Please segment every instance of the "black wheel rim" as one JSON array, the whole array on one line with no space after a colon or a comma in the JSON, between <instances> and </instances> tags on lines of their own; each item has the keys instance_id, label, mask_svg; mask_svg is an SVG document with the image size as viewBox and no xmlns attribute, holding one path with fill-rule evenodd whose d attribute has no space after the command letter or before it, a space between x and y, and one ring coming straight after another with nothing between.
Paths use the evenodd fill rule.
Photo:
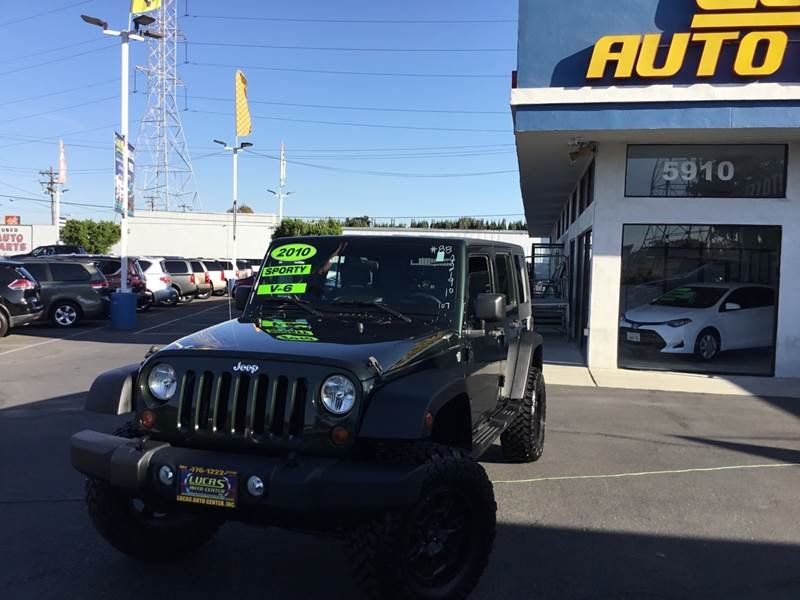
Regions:
<instances>
[{"instance_id":1,"label":"black wheel rim","mask_svg":"<svg viewBox=\"0 0 800 600\"><path fill-rule=\"evenodd\" d=\"M465 567L472 540L469 526L472 512L466 498L451 489L441 488L425 496L412 512L408 522L405 561L409 574L417 585L424 588L433 588L447 584Z\"/></svg>"}]
</instances>

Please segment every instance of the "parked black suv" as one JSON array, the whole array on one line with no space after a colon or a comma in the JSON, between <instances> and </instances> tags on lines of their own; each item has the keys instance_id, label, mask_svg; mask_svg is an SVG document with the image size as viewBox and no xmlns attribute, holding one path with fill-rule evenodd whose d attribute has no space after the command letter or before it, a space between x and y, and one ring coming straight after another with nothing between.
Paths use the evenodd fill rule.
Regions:
<instances>
[{"instance_id":1,"label":"parked black suv","mask_svg":"<svg viewBox=\"0 0 800 600\"><path fill-rule=\"evenodd\" d=\"M87 477L87 506L94 526L113 546L137 559L156 562L181 557L209 540L225 520L321 531L346 537L350 564L369 598L464 598L475 587L488 561L495 533L496 505L491 483L476 459L498 438L509 462L530 462L539 459L544 448L545 388L542 373L542 338L533 331L529 288L523 249L509 244L448 238L344 236L274 240L243 316L192 335L149 355L144 362L99 376L86 399L89 411L132 415L134 420L114 436L86 430L72 436L71 463Z\"/></svg>"},{"instance_id":2,"label":"parked black suv","mask_svg":"<svg viewBox=\"0 0 800 600\"><path fill-rule=\"evenodd\" d=\"M56 328L74 328L84 319L97 319L106 317L109 311L109 297L110 289L106 279L96 266L91 257L52 257L44 259L25 259L21 261L39 283L46 316Z\"/></svg>"},{"instance_id":3,"label":"parked black suv","mask_svg":"<svg viewBox=\"0 0 800 600\"><path fill-rule=\"evenodd\" d=\"M0 338L8 335L12 328L24 326L34 321L40 317L44 308L41 302L40 293L40 287L33 276L27 271L22 263L11 261L0 260Z\"/></svg>"},{"instance_id":4,"label":"parked black suv","mask_svg":"<svg viewBox=\"0 0 800 600\"><path fill-rule=\"evenodd\" d=\"M33 257L44 257L60 255L84 255L88 254L84 247L75 245L66 245L59 244L55 245L49 245L37 247L27 254L19 255L14 258Z\"/></svg>"}]
</instances>

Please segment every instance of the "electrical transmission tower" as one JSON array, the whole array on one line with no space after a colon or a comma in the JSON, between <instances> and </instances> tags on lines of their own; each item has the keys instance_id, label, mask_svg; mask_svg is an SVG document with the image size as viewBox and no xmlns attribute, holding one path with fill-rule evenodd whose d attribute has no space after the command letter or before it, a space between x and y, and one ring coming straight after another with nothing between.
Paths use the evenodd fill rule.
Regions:
<instances>
[{"instance_id":1,"label":"electrical transmission tower","mask_svg":"<svg viewBox=\"0 0 800 600\"><path fill-rule=\"evenodd\" d=\"M148 65L137 69L147 76L147 104L140 123L136 146L137 181L136 195L141 205L145 199L149 207L161 210L174 210L183 204L197 210L199 205L193 169L181 122L177 99L177 89L184 84L177 75L177 42L181 34L178 28L177 0L163 0L161 7L155 14L156 22L149 30L161 33L161 39L148 40Z\"/></svg>"}]
</instances>

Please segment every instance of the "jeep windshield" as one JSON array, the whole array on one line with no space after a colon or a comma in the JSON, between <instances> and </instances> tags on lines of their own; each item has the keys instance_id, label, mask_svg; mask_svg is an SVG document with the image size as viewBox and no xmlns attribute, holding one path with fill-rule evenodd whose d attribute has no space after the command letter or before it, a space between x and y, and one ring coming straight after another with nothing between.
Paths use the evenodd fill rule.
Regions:
<instances>
[{"instance_id":1,"label":"jeep windshield","mask_svg":"<svg viewBox=\"0 0 800 600\"><path fill-rule=\"evenodd\" d=\"M326 316L345 316L356 313L373 315L377 318L405 321L414 318L456 323L457 315L461 261L459 245L430 238L322 238L277 239L272 245L255 283L256 289L247 312L265 313L309 309L319 312Z\"/></svg>"}]
</instances>

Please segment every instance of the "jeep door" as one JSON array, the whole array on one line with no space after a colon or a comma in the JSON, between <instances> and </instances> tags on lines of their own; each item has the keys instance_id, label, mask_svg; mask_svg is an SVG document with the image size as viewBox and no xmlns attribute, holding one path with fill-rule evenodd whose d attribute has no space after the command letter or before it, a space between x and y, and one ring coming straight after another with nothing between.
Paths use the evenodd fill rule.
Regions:
<instances>
[{"instance_id":1,"label":"jeep door","mask_svg":"<svg viewBox=\"0 0 800 600\"><path fill-rule=\"evenodd\" d=\"M506 296L506 313L504 321L495 325L501 332L496 338L500 379L498 393L502 396L506 396L505 389L510 389L513 382L516 359L522 327L520 316L520 296L518 284L518 278L511 252L499 249L494 255L495 291Z\"/></svg>"},{"instance_id":2,"label":"jeep door","mask_svg":"<svg viewBox=\"0 0 800 600\"><path fill-rule=\"evenodd\" d=\"M465 360L466 366L466 382L467 392L470 398L473 425L477 424L496 408L500 389L501 363L503 356L499 349L500 341L489 333L497 324L487 324L487 331L485 335L465 340L466 352ZM481 250L469 253L466 287L465 329L480 330L482 323L475 317L474 306L477 295L483 293L493 293L495 289L491 267L491 250L487 248L485 252Z\"/></svg>"}]
</instances>

